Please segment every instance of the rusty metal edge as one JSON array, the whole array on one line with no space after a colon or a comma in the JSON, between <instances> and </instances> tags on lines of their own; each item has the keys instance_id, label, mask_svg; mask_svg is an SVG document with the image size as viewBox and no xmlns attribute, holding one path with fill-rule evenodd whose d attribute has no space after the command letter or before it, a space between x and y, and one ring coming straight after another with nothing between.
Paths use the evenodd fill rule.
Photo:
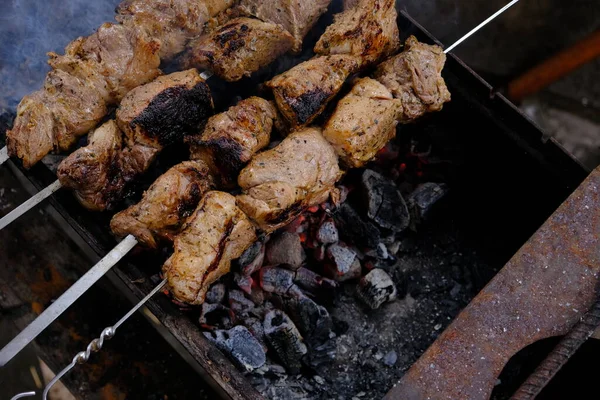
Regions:
<instances>
[{"instance_id":1,"label":"rusty metal edge","mask_svg":"<svg viewBox=\"0 0 600 400\"><path fill-rule=\"evenodd\" d=\"M600 274L600 166L590 174L587 178L513 257L482 291L472 301L387 394L384 399L418 400L422 399L443 400L469 399L476 400L489 398L498 376L511 357L526 346L544 338L566 334L594 302Z\"/></svg>"}]
</instances>

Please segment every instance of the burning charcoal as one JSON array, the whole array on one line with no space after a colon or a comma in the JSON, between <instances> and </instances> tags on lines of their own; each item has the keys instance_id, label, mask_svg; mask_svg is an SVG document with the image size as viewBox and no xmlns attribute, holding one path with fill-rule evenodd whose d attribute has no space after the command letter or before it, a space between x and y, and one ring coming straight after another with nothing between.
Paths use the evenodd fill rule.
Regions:
<instances>
[{"instance_id":1,"label":"burning charcoal","mask_svg":"<svg viewBox=\"0 0 600 400\"><path fill-rule=\"evenodd\" d=\"M389 275L381 269L374 269L366 275L360 280L357 291L358 297L374 310L378 308L385 302L395 300L397 291L395 285Z\"/></svg>"},{"instance_id":2,"label":"burning charcoal","mask_svg":"<svg viewBox=\"0 0 600 400\"><path fill-rule=\"evenodd\" d=\"M238 290L230 290L228 295L229 303L230 308L238 318L244 316L248 315L255 307L254 303L250 299L246 298L243 292Z\"/></svg>"},{"instance_id":3,"label":"burning charcoal","mask_svg":"<svg viewBox=\"0 0 600 400\"><path fill-rule=\"evenodd\" d=\"M355 252L347 246L339 243L328 246L327 255L331 263L328 263L326 267L326 271L331 278L337 281L345 281L351 279L359 278L361 275L361 264Z\"/></svg>"},{"instance_id":4,"label":"burning charcoal","mask_svg":"<svg viewBox=\"0 0 600 400\"><path fill-rule=\"evenodd\" d=\"M337 288L338 286L337 282L319 275L312 271L306 268L302 267L296 271L295 280L294 278L295 283L304 289L312 293L316 294L322 291L328 292Z\"/></svg>"},{"instance_id":5,"label":"burning charcoal","mask_svg":"<svg viewBox=\"0 0 600 400\"><path fill-rule=\"evenodd\" d=\"M264 333L264 329L262 321L257 318L253 317L249 317L243 321L243 325L248 328L248 329L253 335L262 345L265 352L267 351L266 344L266 338Z\"/></svg>"},{"instance_id":6,"label":"burning charcoal","mask_svg":"<svg viewBox=\"0 0 600 400\"><path fill-rule=\"evenodd\" d=\"M269 265L285 265L291 269L296 270L301 266L305 259L305 255L299 234L287 232L283 232L279 235L271 238L266 247L266 258Z\"/></svg>"},{"instance_id":7,"label":"burning charcoal","mask_svg":"<svg viewBox=\"0 0 600 400\"><path fill-rule=\"evenodd\" d=\"M325 219L318 229L317 234L317 240L324 244L328 244L337 243L339 240L339 236L337 228L333 220L329 219Z\"/></svg>"},{"instance_id":8,"label":"burning charcoal","mask_svg":"<svg viewBox=\"0 0 600 400\"><path fill-rule=\"evenodd\" d=\"M362 175L361 182L364 187L364 193L366 196L368 208L368 216L381 227L398 233L403 231L409 226L410 218L407 206L394 182L386 178L382 175L372 170L365 170Z\"/></svg>"},{"instance_id":9,"label":"burning charcoal","mask_svg":"<svg viewBox=\"0 0 600 400\"><path fill-rule=\"evenodd\" d=\"M278 267L265 267L260 270L260 284L263 290L281 295L285 295L294 284L294 272Z\"/></svg>"},{"instance_id":10,"label":"burning charcoal","mask_svg":"<svg viewBox=\"0 0 600 400\"><path fill-rule=\"evenodd\" d=\"M234 273L234 281L238 287L246 293L250 295L252 290L252 286L253 280L250 276L246 276L239 273Z\"/></svg>"},{"instance_id":11,"label":"burning charcoal","mask_svg":"<svg viewBox=\"0 0 600 400\"><path fill-rule=\"evenodd\" d=\"M318 261L322 261L325 259L326 253L326 247L325 245L321 245L321 246L316 247L313 252L313 254L314 258Z\"/></svg>"},{"instance_id":12,"label":"burning charcoal","mask_svg":"<svg viewBox=\"0 0 600 400\"><path fill-rule=\"evenodd\" d=\"M295 374L300 372L302 356L307 353L307 348L297 328L291 320L283 311L277 310L272 310L266 316L264 322L264 330L266 338L290 373Z\"/></svg>"},{"instance_id":13,"label":"burning charcoal","mask_svg":"<svg viewBox=\"0 0 600 400\"><path fill-rule=\"evenodd\" d=\"M411 227L413 229L420 223L425 220L426 220L434 205L448 193L448 189L447 185L430 182L429 183L425 183L419 186L412 192L408 198L408 206L411 211L412 216Z\"/></svg>"},{"instance_id":14,"label":"burning charcoal","mask_svg":"<svg viewBox=\"0 0 600 400\"><path fill-rule=\"evenodd\" d=\"M214 304L221 303L224 301L226 293L226 286L222 283L214 283L206 294L205 302Z\"/></svg>"},{"instance_id":15,"label":"burning charcoal","mask_svg":"<svg viewBox=\"0 0 600 400\"><path fill-rule=\"evenodd\" d=\"M334 219L340 232L349 239L349 242L364 244L369 247L376 247L381 240L381 234L378 228L370 221L366 221L347 203L343 203L336 211L334 214Z\"/></svg>"},{"instance_id":16,"label":"burning charcoal","mask_svg":"<svg viewBox=\"0 0 600 400\"><path fill-rule=\"evenodd\" d=\"M263 264L265 253L265 246L261 241L257 241L246 250L235 263L242 275L249 276L258 270Z\"/></svg>"},{"instance_id":17,"label":"burning charcoal","mask_svg":"<svg viewBox=\"0 0 600 400\"><path fill-rule=\"evenodd\" d=\"M265 300L265 293L257 284L253 284L251 288L251 294L250 292L249 298L253 301L255 305L259 306L263 304Z\"/></svg>"},{"instance_id":18,"label":"burning charcoal","mask_svg":"<svg viewBox=\"0 0 600 400\"><path fill-rule=\"evenodd\" d=\"M221 304L213 304L204 302L202 305L199 320L200 325L206 328L211 328L217 326L222 328L226 328L230 327L231 323L229 316L229 309Z\"/></svg>"},{"instance_id":19,"label":"burning charcoal","mask_svg":"<svg viewBox=\"0 0 600 400\"><path fill-rule=\"evenodd\" d=\"M228 355L238 366L248 372L260 367L265 364L266 360L265 352L261 344L245 326L236 326L228 331L220 330L209 332L204 332L204 335L222 351Z\"/></svg>"}]
</instances>

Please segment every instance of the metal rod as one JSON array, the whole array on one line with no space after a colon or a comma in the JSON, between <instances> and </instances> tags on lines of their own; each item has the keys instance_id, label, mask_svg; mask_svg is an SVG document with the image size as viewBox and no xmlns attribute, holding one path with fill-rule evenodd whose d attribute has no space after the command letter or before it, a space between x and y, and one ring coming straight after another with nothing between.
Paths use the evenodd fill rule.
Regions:
<instances>
[{"instance_id":1,"label":"metal rod","mask_svg":"<svg viewBox=\"0 0 600 400\"><path fill-rule=\"evenodd\" d=\"M128 235L100 261L85 274L43 312L0 351L0 368L5 365L17 354L34 339L84 293L119 261L138 243L137 239L132 235Z\"/></svg>"},{"instance_id":2,"label":"metal rod","mask_svg":"<svg viewBox=\"0 0 600 400\"><path fill-rule=\"evenodd\" d=\"M7 146L5 146L1 149L0 150L0 165L1 165L9 159Z\"/></svg>"},{"instance_id":3,"label":"metal rod","mask_svg":"<svg viewBox=\"0 0 600 400\"><path fill-rule=\"evenodd\" d=\"M39 192L20 205L16 208L0 219L0 229L4 228L25 213L47 198L55 192L62 187L62 186L59 180L56 181Z\"/></svg>"},{"instance_id":4,"label":"metal rod","mask_svg":"<svg viewBox=\"0 0 600 400\"><path fill-rule=\"evenodd\" d=\"M85 351L82 351L76 354L69 365L62 370L48 383L44 389L42 399L47 400L48 393L55 383L57 382L73 368L78 364L82 364L88 361L92 353L95 353L101 350L104 344L104 341L113 338L117 329L152 297L166 285L167 281L165 278L149 293L131 309L118 321L113 325L102 330L100 336L89 343ZM13 400L24 397L35 395L35 392L24 392L13 397L11 400Z\"/></svg>"},{"instance_id":5,"label":"metal rod","mask_svg":"<svg viewBox=\"0 0 600 400\"><path fill-rule=\"evenodd\" d=\"M513 0L495 13L489 17L450 46L444 50L444 53L448 53L450 52L459 45L475 33L494 19L508 9L518 2L520 0Z\"/></svg>"},{"instance_id":6,"label":"metal rod","mask_svg":"<svg viewBox=\"0 0 600 400\"><path fill-rule=\"evenodd\" d=\"M557 373L581 346L586 341L587 341L600 325L600 299L598 299L578 323L561 340L558 344L519 388L511 398L511 400L528 400L535 399Z\"/></svg>"}]
</instances>

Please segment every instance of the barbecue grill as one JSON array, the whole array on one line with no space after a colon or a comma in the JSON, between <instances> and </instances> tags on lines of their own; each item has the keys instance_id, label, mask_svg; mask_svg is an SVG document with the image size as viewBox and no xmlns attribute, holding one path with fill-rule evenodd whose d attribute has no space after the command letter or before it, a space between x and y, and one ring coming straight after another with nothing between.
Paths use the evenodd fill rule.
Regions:
<instances>
[{"instance_id":1,"label":"barbecue grill","mask_svg":"<svg viewBox=\"0 0 600 400\"><path fill-rule=\"evenodd\" d=\"M473 286L466 296L471 297L489 281L558 207L584 180L589 173L552 139L545 138L542 132L502 95L457 58L450 53L443 74L453 99L441 112L430 116L414 125L400 127L399 134L402 142L415 141L419 147L436 149L435 159L442 164L425 166L423 171L440 177L452 190L436 216L436 222L417 231L405 253L405 260L421 264L422 270L417 273L408 269L404 272L407 279L422 273L426 278L417 284L427 285L426 279L431 278L436 286L447 272L438 273L432 263L442 261L452 266L452 257L460 253L458 260L477 267ZM223 394L235 399L255 399L261 397L249 382L215 346L206 339L189 313L182 311L165 296L156 296L147 303L149 309L180 343L193 359L200 364ZM59 192L49 200L52 204L83 240L101 257L114 247L115 241L109 230L110 215L94 213L83 210L69 192ZM141 299L160 281L157 275L161 263L151 254L128 255L114 270L131 294ZM435 313L434 308L440 308L440 333L464 306L465 296L458 301L452 300L451 287L439 284L429 293L422 287L424 312ZM39 190L55 180L55 165L43 163L30 170L20 170ZM401 13L398 20L403 39L412 34L425 43L438 43L432 36L406 13ZM436 338L428 335L417 339L414 348L407 350L395 367L398 371L406 371ZM236 85L224 93L238 93L244 97L259 90L255 82L286 68L283 60L278 65ZM418 398L419 384L406 380L399 390L407 390L400 394L392 389L391 374L376 391L382 395L390 390L389 398L409 398L408 387ZM180 159L177 147L161 154L155 171L149 175L156 176ZM430 322L416 318L414 326L399 327L419 334L431 329ZM415 285L407 283L398 296L416 295ZM589 228L598 240L598 226L596 220L589 220ZM139 198L140 189L148 185L148 180L138 183L133 199ZM592 293L583 293L583 306L589 306ZM563 221L576 229L583 221ZM590 262L599 261L597 252L588 255ZM598 207L597 198L585 203L590 207ZM438 377L449 380L450 376L441 371ZM229 100L216 98L217 104L226 104ZM595 184L598 180L597 173L587 185ZM431 304L449 298L448 303ZM482 371L491 366L481 364ZM462 365L455 367L460 373Z\"/></svg>"}]
</instances>

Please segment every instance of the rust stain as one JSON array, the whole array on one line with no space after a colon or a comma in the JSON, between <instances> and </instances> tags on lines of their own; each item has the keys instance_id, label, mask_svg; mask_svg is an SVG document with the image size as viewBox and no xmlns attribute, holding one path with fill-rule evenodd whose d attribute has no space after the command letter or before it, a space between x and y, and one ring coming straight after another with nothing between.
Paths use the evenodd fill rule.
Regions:
<instances>
[{"instance_id":1,"label":"rust stain","mask_svg":"<svg viewBox=\"0 0 600 400\"><path fill-rule=\"evenodd\" d=\"M70 280L65 279L53 265L49 265L44 268L42 268L35 273L32 278L28 279L30 281L29 286L31 291L40 302L46 304L63 293L71 284Z\"/></svg>"},{"instance_id":2,"label":"rust stain","mask_svg":"<svg viewBox=\"0 0 600 400\"><path fill-rule=\"evenodd\" d=\"M40 303L35 301L31 303L31 308L34 313L38 315L42 313L44 309L44 306Z\"/></svg>"},{"instance_id":3,"label":"rust stain","mask_svg":"<svg viewBox=\"0 0 600 400\"><path fill-rule=\"evenodd\" d=\"M108 383L102 387L100 391L100 398L103 400L124 400L127 398L126 394L120 391L117 387L110 383Z\"/></svg>"},{"instance_id":4,"label":"rust stain","mask_svg":"<svg viewBox=\"0 0 600 400\"><path fill-rule=\"evenodd\" d=\"M600 168L597 168L511 259L489 284L484 288L411 368L395 387L388 392L385 399L418 400L450 400L461 399L480 400L489 399L498 376L509 359L520 350L530 344L547 337L565 334L578 321L594 302L600 283Z\"/></svg>"}]
</instances>

